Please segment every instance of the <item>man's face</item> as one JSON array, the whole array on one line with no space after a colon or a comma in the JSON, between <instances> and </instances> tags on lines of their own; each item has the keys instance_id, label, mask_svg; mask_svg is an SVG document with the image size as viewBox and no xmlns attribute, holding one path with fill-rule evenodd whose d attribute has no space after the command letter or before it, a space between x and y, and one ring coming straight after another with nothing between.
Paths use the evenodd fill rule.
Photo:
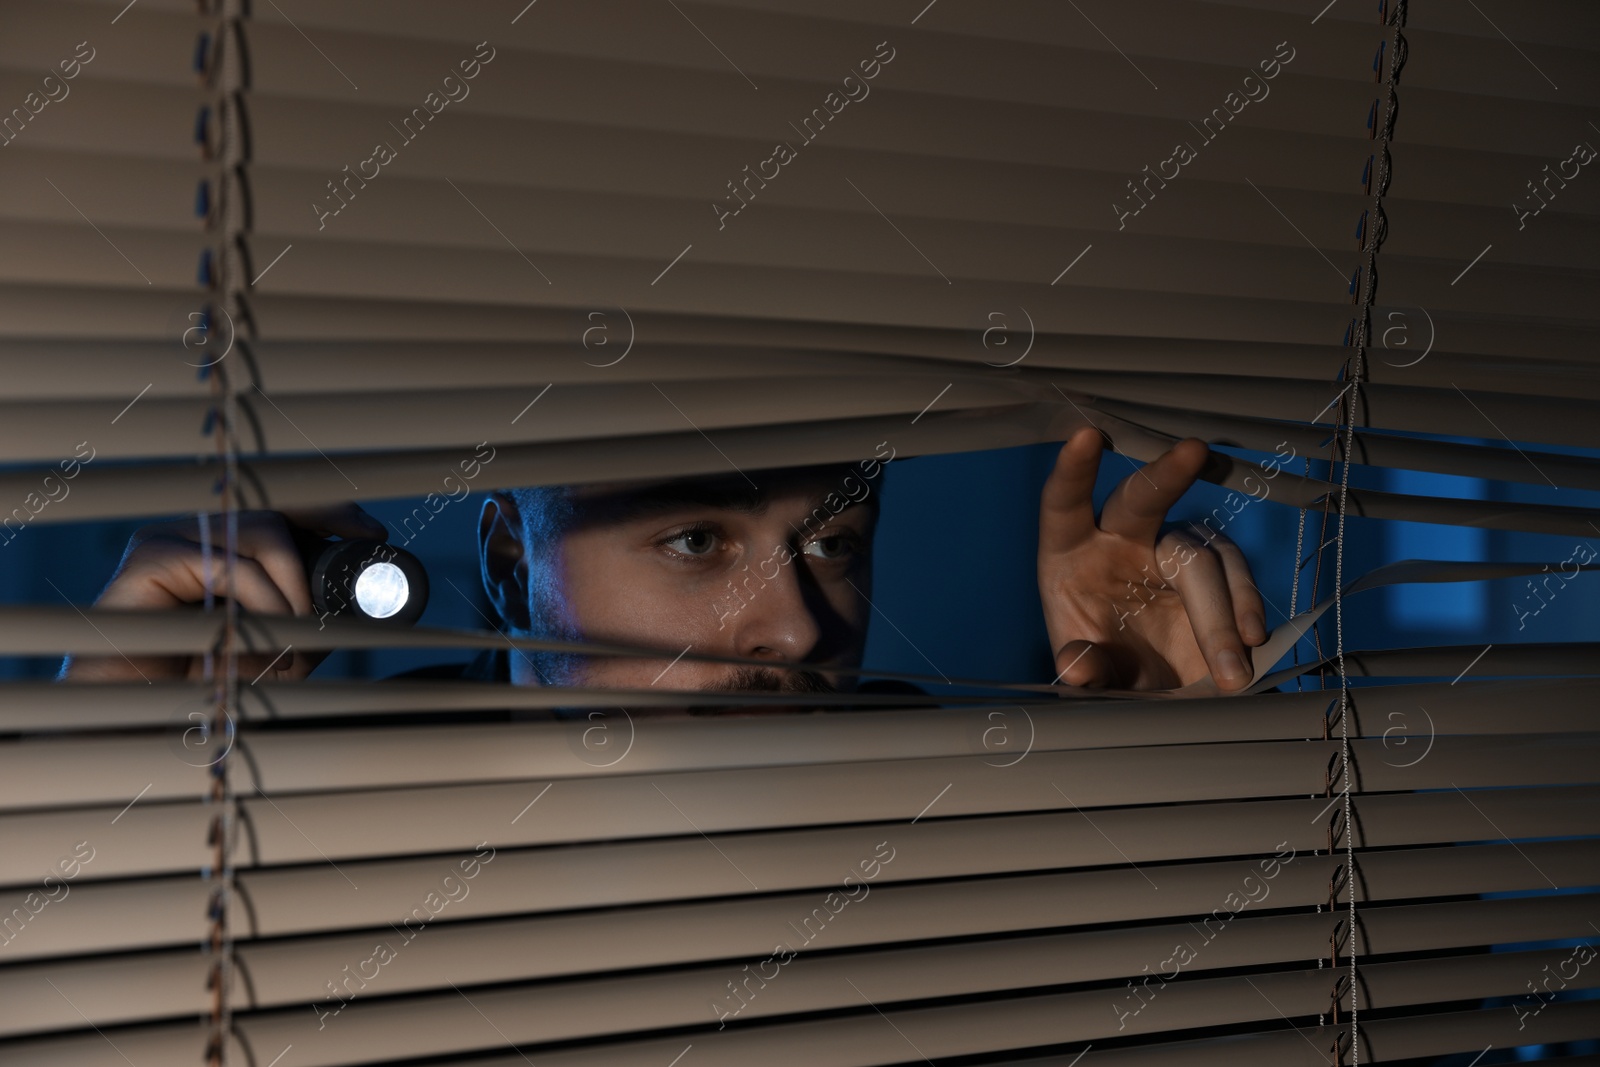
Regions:
<instances>
[{"instance_id":1,"label":"man's face","mask_svg":"<svg viewBox=\"0 0 1600 1067\"><path fill-rule=\"evenodd\" d=\"M661 659L587 656L568 683L588 686L687 689L850 689L855 679L830 673L826 668L860 666L870 608L870 547L876 517L875 486L847 467L797 472L758 472L759 491L742 476L580 487L571 492L572 513L561 521L564 532L545 548L487 537L485 554L518 555L516 571L533 620L543 615L565 632L586 638L668 650ZM812 665L812 671L774 671L673 658L685 652ZM512 680L522 685L539 683L531 660L512 656ZM485 511L507 507L510 499L498 496ZM521 522L507 522L505 532L523 533Z\"/></svg>"}]
</instances>

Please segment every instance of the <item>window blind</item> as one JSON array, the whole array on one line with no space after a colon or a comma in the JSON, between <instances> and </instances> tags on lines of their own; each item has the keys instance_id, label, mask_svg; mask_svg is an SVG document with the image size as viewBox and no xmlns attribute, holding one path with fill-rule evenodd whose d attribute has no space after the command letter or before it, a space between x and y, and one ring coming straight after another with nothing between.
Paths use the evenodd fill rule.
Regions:
<instances>
[{"instance_id":1,"label":"window blind","mask_svg":"<svg viewBox=\"0 0 1600 1067\"><path fill-rule=\"evenodd\" d=\"M27 525L419 495L482 445L493 449L475 488L592 482L855 460L886 439L906 456L1053 441L1090 424L1136 461L1196 434L1218 449L1207 479L1306 513L1304 544L1264 564L1296 567L1309 601L1345 586L1346 515L1589 537L1595 527L1595 204L1584 183L1599 96L1593 10L1557 0L1500 9L1161 0L1130 7L702 0L646 4L106 3L5 0L1 174L0 396L0 540ZM679 717L686 694L414 681L237 684L225 669L239 654L284 648L505 647L502 634L405 631L200 611L147 614L41 604L0 610L6 654L219 652L216 683L4 684L0 733L0 1058L14 1064L900 1064L1423 1064L1519 1050L1541 1062L1593 1062L1576 1043L1600 1035L1591 946L1599 934L1594 650L1583 642L1383 649L1344 629L1339 592L1310 661L1257 662L1258 693L1187 701L989 682L982 697L851 695L830 715ZM1482 500L1380 491L1382 467L1489 479ZM629 747L609 764L555 708L600 709ZM1567 572L1556 559L1408 573L1408 581ZM1288 445L1302 458L1267 479L1260 457Z\"/></svg>"}]
</instances>

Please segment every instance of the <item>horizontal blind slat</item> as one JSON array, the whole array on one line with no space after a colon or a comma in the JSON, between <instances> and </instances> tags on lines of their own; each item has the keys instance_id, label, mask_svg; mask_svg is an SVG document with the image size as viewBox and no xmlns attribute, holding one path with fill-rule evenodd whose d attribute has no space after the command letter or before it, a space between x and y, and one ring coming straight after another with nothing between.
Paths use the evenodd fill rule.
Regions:
<instances>
[{"instance_id":1,"label":"horizontal blind slat","mask_svg":"<svg viewBox=\"0 0 1600 1067\"><path fill-rule=\"evenodd\" d=\"M907 1043L929 1055L948 1056L1103 1039L1116 1033L1105 990L1059 993L927 1007L877 1009L873 985L823 993L826 1004L863 1009L848 1016L701 1031L701 1060L709 1064L742 1064L754 1058L779 1064L884 1065L903 1062ZM311 1040L313 1019L301 1013L235 1017L236 1027L252 1047L277 1047L299 1037L306 1046L308 1067L336 1067L370 1061L370 1056L449 1054L540 1042L544 1027L571 1027L572 1017L547 1020L542 997L519 990L475 990L475 996L425 997L405 1012L374 1005ZM1126 1030L1135 1035L1165 1033L1219 1022L1261 1024L1325 1011L1330 1001L1326 969L1241 977L1199 978L1163 986L1158 1012L1133 1016ZM1505 954L1374 964L1365 969L1364 1003L1377 1009L1517 993L1526 974L1559 958L1550 952ZM9 1043L17 1063L49 1062L66 1049L82 1049L86 1063L106 1062L102 1035L88 1035ZM193 1040L199 1029L190 1024L114 1031L139 1056L169 1055ZM656 998L642 997L627 1005L623 1020L599 1007L613 1032L635 1026L689 1021ZM596 1053L626 1054L678 1040L643 1036L616 1050L589 1049L554 1054L549 1063L594 1062ZM1496 1013L1496 1034L1503 1042L1516 1033L1510 1013ZM476 1024L491 1016L500 1022L487 1029ZM707 1013L696 997L695 1014Z\"/></svg>"},{"instance_id":2,"label":"horizontal blind slat","mask_svg":"<svg viewBox=\"0 0 1600 1067\"><path fill-rule=\"evenodd\" d=\"M722 983L730 972L742 980L741 956L760 961L771 953L773 940L810 938L790 948L861 949L840 961L854 978L911 973L939 974L956 993L1124 978L1131 960L1160 959L1186 940L1203 942L1189 974L1232 967L1295 963L1318 957L1327 947L1327 918L1319 913L1240 917L1201 931L1189 923L1037 936L1018 941L968 942L957 949L895 947L912 942L1062 925L1073 916L1068 902L986 892L994 882L900 888L877 896L870 922L831 922L796 936L786 922L810 917L818 895L575 916L442 925L424 938L419 930L387 940L383 932L239 945L236 1011L257 1011L307 1002L335 1011L324 982L351 961L369 958L377 938L405 957L407 968L384 972L372 990L346 991L365 1001L444 987L446 975L459 986L594 974L581 985L543 986L539 995L614 1002L629 983L606 981L605 972L733 958L735 964L673 973L672 985L712 981L703 998L711 1003L728 997ZM206 958L192 950L0 968L0 1032L7 1036L78 1028L83 1017L100 1026L200 1013L204 1009ZM1364 956L1584 936L1593 895L1375 907L1363 910L1360 950ZM1003 957L1004 979L979 969ZM779 982L780 997L762 998L781 1011L789 988ZM70 998L70 1006L44 986L46 979Z\"/></svg>"},{"instance_id":3,"label":"horizontal blind slat","mask_svg":"<svg viewBox=\"0 0 1600 1067\"><path fill-rule=\"evenodd\" d=\"M896 854L871 891L914 901L936 889L906 883L942 876L941 885L1021 916L1051 914L1052 902L1065 902L1074 924L1145 922L1207 913L1248 875L1260 875L1259 860L1210 860L1170 863L1158 869L1164 888L1154 892L1141 872L1129 867L1042 874L995 856L961 869L892 864L918 853ZM756 907L746 885L706 888L704 847L687 863L673 859L682 843L648 843L587 849L506 851L495 854L495 878L478 881L470 894L437 915L439 923L578 910L650 906L714 896L718 907ZM240 900L249 901L235 935L240 941L375 928L403 922L460 855L345 862L342 873L323 863L301 868L239 871ZM1363 904L1479 893L1545 891L1551 878L1566 886L1600 885L1600 853L1589 840L1370 851L1360 853L1356 898ZM9 957L25 960L194 944L204 911L205 883L193 875L95 883L92 864L74 886L73 922L36 921L6 947ZM767 878L767 895L832 889L845 870L876 851L872 834L788 837L774 846L786 867ZM1277 907L1325 907L1339 857L1306 855L1285 866L1273 891ZM1259 838L1238 836L1216 846L1242 852L1261 848ZM916 841L945 845L950 834L942 832ZM653 872L649 880L635 877L643 862ZM129 913L141 915L138 925L125 922ZM362 887L352 892L346 874Z\"/></svg>"}]
</instances>

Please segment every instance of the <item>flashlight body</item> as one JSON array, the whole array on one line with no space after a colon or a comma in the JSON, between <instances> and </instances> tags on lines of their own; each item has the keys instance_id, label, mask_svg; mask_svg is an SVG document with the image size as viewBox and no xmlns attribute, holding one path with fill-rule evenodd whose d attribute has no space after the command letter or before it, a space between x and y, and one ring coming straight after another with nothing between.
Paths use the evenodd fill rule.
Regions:
<instances>
[{"instance_id":1,"label":"flashlight body","mask_svg":"<svg viewBox=\"0 0 1600 1067\"><path fill-rule=\"evenodd\" d=\"M319 618L342 617L372 620L398 625L412 625L420 618L427 604L429 589L426 571L415 555L378 540L360 539L329 541L296 532L295 540L306 570L314 610ZM361 593L362 576L369 572L385 575L390 605L375 615Z\"/></svg>"}]
</instances>

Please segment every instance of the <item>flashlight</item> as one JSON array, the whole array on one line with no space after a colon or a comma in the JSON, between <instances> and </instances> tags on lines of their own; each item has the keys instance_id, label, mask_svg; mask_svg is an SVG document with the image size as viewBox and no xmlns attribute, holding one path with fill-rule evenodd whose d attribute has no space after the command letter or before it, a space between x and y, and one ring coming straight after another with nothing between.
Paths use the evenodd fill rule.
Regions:
<instances>
[{"instance_id":1,"label":"flashlight","mask_svg":"<svg viewBox=\"0 0 1600 1067\"><path fill-rule=\"evenodd\" d=\"M375 620L402 626L412 625L420 618L428 602L429 584L423 564L413 554L372 538L329 541L298 533L294 536L307 572L313 606L319 617L335 616Z\"/></svg>"}]
</instances>

